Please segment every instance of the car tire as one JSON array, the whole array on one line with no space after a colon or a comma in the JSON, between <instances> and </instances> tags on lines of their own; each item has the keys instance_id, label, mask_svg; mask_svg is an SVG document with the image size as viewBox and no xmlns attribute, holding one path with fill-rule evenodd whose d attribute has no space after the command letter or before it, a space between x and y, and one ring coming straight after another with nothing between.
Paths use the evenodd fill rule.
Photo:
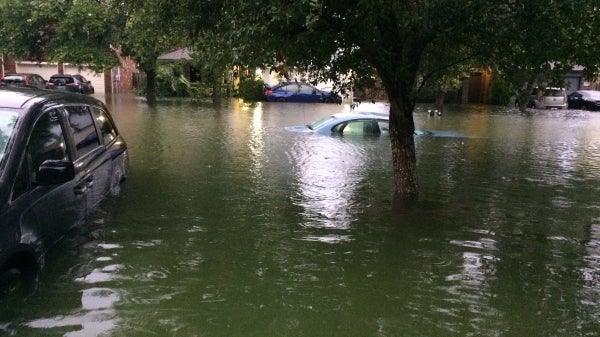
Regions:
<instances>
[{"instance_id":1,"label":"car tire","mask_svg":"<svg viewBox=\"0 0 600 337\"><path fill-rule=\"evenodd\" d=\"M286 102L286 99L284 98L280 98L282 97L278 98L274 101L279 102Z\"/></svg>"},{"instance_id":2,"label":"car tire","mask_svg":"<svg viewBox=\"0 0 600 337\"><path fill-rule=\"evenodd\" d=\"M0 292L13 292L24 291L29 292L33 290L37 287L39 275L35 266L31 265L24 265L22 266L15 266L3 268L0 272Z\"/></svg>"}]
</instances>

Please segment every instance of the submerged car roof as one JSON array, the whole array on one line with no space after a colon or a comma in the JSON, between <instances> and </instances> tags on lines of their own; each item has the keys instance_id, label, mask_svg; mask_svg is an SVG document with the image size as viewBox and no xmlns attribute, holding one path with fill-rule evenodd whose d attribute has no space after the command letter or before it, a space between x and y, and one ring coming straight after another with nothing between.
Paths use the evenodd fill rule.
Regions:
<instances>
[{"instance_id":1,"label":"submerged car roof","mask_svg":"<svg viewBox=\"0 0 600 337\"><path fill-rule=\"evenodd\" d=\"M17 109L24 109L28 106L46 101L69 102L73 102L93 104L100 102L95 99L88 96L64 92L45 90L30 88L9 88L5 89L0 89L0 108Z\"/></svg>"}]
</instances>

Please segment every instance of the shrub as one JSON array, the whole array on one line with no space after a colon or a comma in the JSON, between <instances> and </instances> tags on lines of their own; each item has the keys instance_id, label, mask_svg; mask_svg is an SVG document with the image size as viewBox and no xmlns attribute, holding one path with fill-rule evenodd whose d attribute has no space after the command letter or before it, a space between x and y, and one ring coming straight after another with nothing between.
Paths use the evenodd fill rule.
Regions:
<instances>
[{"instance_id":1,"label":"shrub","mask_svg":"<svg viewBox=\"0 0 600 337\"><path fill-rule=\"evenodd\" d=\"M264 81L261 79L251 79L243 79L239 84L239 97L247 101L259 101L263 100L264 96Z\"/></svg>"},{"instance_id":2,"label":"shrub","mask_svg":"<svg viewBox=\"0 0 600 337\"><path fill-rule=\"evenodd\" d=\"M490 103L494 105L509 105L511 97L513 95L510 84L503 78L497 75L491 85L490 92Z\"/></svg>"}]
</instances>

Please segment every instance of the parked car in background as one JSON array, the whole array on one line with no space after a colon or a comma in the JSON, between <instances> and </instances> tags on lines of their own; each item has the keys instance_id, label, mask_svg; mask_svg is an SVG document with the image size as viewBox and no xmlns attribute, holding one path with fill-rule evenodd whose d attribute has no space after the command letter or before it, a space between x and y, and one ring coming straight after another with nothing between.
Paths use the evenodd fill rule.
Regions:
<instances>
[{"instance_id":1,"label":"parked car in background","mask_svg":"<svg viewBox=\"0 0 600 337\"><path fill-rule=\"evenodd\" d=\"M561 88L546 88L542 91L543 90L534 91L533 104L536 108L543 109L557 108L558 109L565 109L568 107L567 100L567 95L565 90Z\"/></svg>"},{"instance_id":2,"label":"parked car in background","mask_svg":"<svg viewBox=\"0 0 600 337\"><path fill-rule=\"evenodd\" d=\"M46 88L48 89L66 91L85 94L94 94L94 88L90 81L81 75L77 74L56 74L51 76L47 83Z\"/></svg>"},{"instance_id":3,"label":"parked car in background","mask_svg":"<svg viewBox=\"0 0 600 337\"><path fill-rule=\"evenodd\" d=\"M342 101L340 96L330 91L321 90L309 84L301 82L285 82L272 87L265 83L265 91L264 93L266 101L275 102L300 102L323 103L341 103Z\"/></svg>"},{"instance_id":4,"label":"parked car in background","mask_svg":"<svg viewBox=\"0 0 600 337\"><path fill-rule=\"evenodd\" d=\"M126 177L127 147L105 105L92 97L77 94L17 88L0 90L0 285L4 286L29 277L42 266L45 253L71 229L84 223L106 196L118 194L121 182Z\"/></svg>"},{"instance_id":5,"label":"parked car in background","mask_svg":"<svg viewBox=\"0 0 600 337\"><path fill-rule=\"evenodd\" d=\"M7 74L0 79L1 86L6 87L33 87L37 88L42 89L46 88L47 81L40 75L32 73L18 73L14 74Z\"/></svg>"},{"instance_id":6,"label":"parked car in background","mask_svg":"<svg viewBox=\"0 0 600 337\"><path fill-rule=\"evenodd\" d=\"M592 90L578 90L568 95L568 107L571 109L582 109L595 111L600 110L600 91Z\"/></svg>"}]
</instances>

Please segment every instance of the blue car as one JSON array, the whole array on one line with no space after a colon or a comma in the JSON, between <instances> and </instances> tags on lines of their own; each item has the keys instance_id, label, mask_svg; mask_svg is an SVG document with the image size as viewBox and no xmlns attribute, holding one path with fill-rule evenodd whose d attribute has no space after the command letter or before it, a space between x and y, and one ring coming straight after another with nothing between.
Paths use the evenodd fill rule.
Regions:
<instances>
[{"instance_id":1,"label":"blue car","mask_svg":"<svg viewBox=\"0 0 600 337\"><path fill-rule=\"evenodd\" d=\"M300 82L285 82L273 87L265 84L265 92L264 92L266 101L273 102L298 102L321 103L341 103L342 101L341 97L336 94L329 91L323 91L309 84Z\"/></svg>"}]
</instances>

